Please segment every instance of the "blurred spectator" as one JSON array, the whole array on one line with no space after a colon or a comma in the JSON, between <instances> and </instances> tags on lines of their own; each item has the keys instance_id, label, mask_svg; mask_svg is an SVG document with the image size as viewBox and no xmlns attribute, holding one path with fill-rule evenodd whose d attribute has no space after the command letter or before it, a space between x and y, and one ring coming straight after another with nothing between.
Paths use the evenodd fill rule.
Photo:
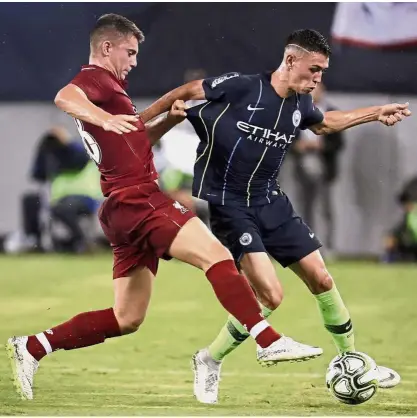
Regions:
<instances>
[{"instance_id":1,"label":"blurred spectator","mask_svg":"<svg viewBox=\"0 0 417 418\"><path fill-rule=\"evenodd\" d=\"M190 123L186 120L175 127L164 136L161 140L162 147L164 151L164 155L167 161L167 165L161 174L161 186L166 193L173 199L194 211L200 219L208 225L208 202L192 197L192 187L196 149L199 143L199 139ZM185 72L184 79L185 83L206 77L205 71L201 69L190 69ZM187 101L187 107L193 107L203 102L204 101Z\"/></svg>"},{"instance_id":2,"label":"blurred spectator","mask_svg":"<svg viewBox=\"0 0 417 418\"><path fill-rule=\"evenodd\" d=\"M33 164L31 171L31 178L41 184L49 183L59 174L65 171L70 171L79 170L83 168L89 159L80 141L72 139L69 133L64 127L57 126L47 131L40 140L35 153Z\"/></svg>"},{"instance_id":3,"label":"blurred spectator","mask_svg":"<svg viewBox=\"0 0 417 418\"><path fill-rule=\"evenodd\" d=\"M82 253L92 251L95 247L95 239L97 235L96 213L103 199L100 184L100 174L94 162L90 160L81 170L65 171L55 177L51 183L50 204L51 221L50 230L54 250L77 253ZM62 231L60 225L65 227L67 231Z\"/></svg>"},{"instance_id":4,"label":"blurred spectator","mask_svg":"<svg viewBox=\"0 0 417 418\"><path fill-rule=\"evenodd\" d=\"M36 148L30 173L30 177L39 187L39 191L23 194L21 204L22 230L13 232L4 238L4 246L5 252L41 251L52 250L50 243L51 233L51 226L58 220L67 227L75 245L72 250L78 252L85 244L80 243L80 229L75 226L73 212L81 213L95 211L97 207L97 195L101 196L100 189L98 171L90 161L80 141L74 141L67 130L59 125L47 131L40 139ZM59 241L55 240L51 243L56 245ZM83 196L82 200L78 196Z\"/></svg>"},{"instance_id":5,"label":"blurred spectator","mask_svg":"<svg viewBox=\"0 0 417 418\"><path fill-rule=\"evenodd\" d=\"M304 220L313 231L316 227L315 216L317 209L321 204L326 226L326 231L324 235L324 242L327 254L331 252L333 248L334 221L333 194L333 185L339 173L339 154L344 144L343 134L339 132L334 134L317 136L310 130L301 131L292 149L294 160L294 171L297 188L298 200L300 204L299 211ZM312 94L315 105L324 113L336 109L327 101L323 84L321 83L315 89Z\"/></svg>"},{"instance_id":6,"label":"blurred spectator","mask_svg":"<svg viewBox=\"0 0 417 418\"><path fill-rule=\"evenodd\" d=\"M414 177L406 184L398 197L398 201L402 210L402 219L390 232L384 239L384 254L381 260L385 262L408 261L417 261L417 177Z\"/></svg>"}]
</instances>

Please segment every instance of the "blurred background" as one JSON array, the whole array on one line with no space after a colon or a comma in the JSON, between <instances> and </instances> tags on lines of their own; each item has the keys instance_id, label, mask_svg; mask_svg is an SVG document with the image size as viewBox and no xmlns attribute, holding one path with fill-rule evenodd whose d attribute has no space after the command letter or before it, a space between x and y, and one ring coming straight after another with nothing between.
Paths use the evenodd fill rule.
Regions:
<instances>
[{"instance_id":1,"label":"blurred background","mask_svg":"<svg viewBox=\"0 0 417 418\"><path fill-rule=\"evenodd\" d=\"M391 129L375 122L322 138L305 131L297 139L278 179L297 210L325 244L323 252L331 272L349 308L355 328L357 348L402 374L400 387L381 393L359 408L335 403L323 383L327 364L336 353L318 315L315 300L289 269L276 268L286 294L282 307L270 318L277 330L300 341L325 348L323 357L311 362L281 365L273 370L259 368L254 355L255 344L250 341L229 357L222 371L220 406L199 405L192 396L192 375L189 364L192 353L211 342L226 318L202 272L181 263L161 262L147 319L140 332L88 349L58 352L49 358L35 380L36 401L23 404L13 390L6 353L0 349L0 415L66 416L117 415L235 415L301 416L314 415L417 415L416 291L417 203L417 3L115 3L0 3L0 253L0 318L0 347L12 335L26 335L63 322L78 312L112 306L111 254L95 216L102 199L97 168L87 157L73 119L56 109L52 99L89 59L89 31L99 16L110 12L122 14L136 22L147 38L140 48L137 67L130 75L128 91L139 111L169 90L189 80L235 71L251 74L279 67L287 35L297 28L315 28L329 38L333 51L323 88L315 92L316 105L323 110L344 109L408 100L414 115ZM208 220L207 205L190 197L195 151L198 140L186 121L168 133L153 150L163 189L180 202L192 207L203 220Z\"/></svg>"},{"instance_id":2,"label":"blurred background","mask_svg":"<svg viewBox=\"0 0 417 418\"><path fill-rule=\"evenodd\" d=\"M36 251L90 253L105 244L95 214L101 202L97 171L84 152L73 120L56 109L53 102L56 92L70 80L89 59L89 31L101 14L112 12L122 14L135 22L145 34L147 40L140 47L137 69L129 76L129 92L139 111L165 92L187 81L232 71L254 73L277 68L281 60L286 37L295 29L312 27L331 39L333 51L328 72L324 76L324 89L316 92L315 99L319 108L344 110L395 101L409 101L411 110L417 112L417 25L417 3L186 3L2 3L0 7L0 123L1 127L0 186L2 205L0 220L1 248L6 254ZM417 201L417 154L416 121L415 116L391 128L375 123L357 127L338 135L319 137L303 131L284 165L279 181L292 200L296 209L324 242L326 257L367 257L383 261L416 260L417 220L415 205ZM197 139L186 121L169 133L154 150L164 189L181 202L193 207L204 220L208 218L205 205L190 198L189 191Z\"/></svg>"}]
</instances>

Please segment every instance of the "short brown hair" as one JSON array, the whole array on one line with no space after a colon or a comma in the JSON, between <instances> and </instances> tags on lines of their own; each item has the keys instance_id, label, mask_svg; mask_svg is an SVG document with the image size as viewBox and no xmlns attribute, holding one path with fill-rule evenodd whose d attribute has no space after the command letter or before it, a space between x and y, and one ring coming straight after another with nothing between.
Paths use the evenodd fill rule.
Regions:
<instances>
[{"instance_id":1,"label":"short brown hair","mask_svg":"<svg viewBox=\"0 0 417 418\"><path fill-rule=\"evenodd\" d=\"M291 33L287 39L286 45L297 45L311 52L317 52L322 54L328 57L331 55L331 49L326 38L322 34L315 30L311 29L300 29L302 30L297 30Z\"/></svg>"},{"instance_id":2,"label":"short brown hair","mask_svg":"<svg viewBox=\"0 0 417 418\"><path fill-rule=\"evenodd\" d=\"M131 35L135 36L139 43L141 43L145 40L145 36L135 23L123 16L111 13L103 15L98 19L95 25L90 34L90 45L95 44L97 39L105 35L113 34L117 36L127 36Z\"/></svg>"}]
</instances>

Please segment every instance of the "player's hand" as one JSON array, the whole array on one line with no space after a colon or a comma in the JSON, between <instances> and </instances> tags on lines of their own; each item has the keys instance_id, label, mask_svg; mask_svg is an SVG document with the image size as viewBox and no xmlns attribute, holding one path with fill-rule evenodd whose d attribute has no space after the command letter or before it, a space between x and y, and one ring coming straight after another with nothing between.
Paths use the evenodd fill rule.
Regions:
<instances>
[{"instance_id":1,"label":"player's hand","mask_svg":"<svg viewBox=\"0 0 417 418\"><path fill-rule=\"evenodd\" d=\"M173 104L170 111L169 112L167 117L175 121L175 123L179 123L183 121L187 116L187 115L186 111L187 107L184 101L180 100L176 100Z\"/></svg>"},{"instance_id":2,"label":"player's hand","mask_svg":"<svg viewBox=\"0 0 417 418\"><path fill-rule=\"evenodd\" d=\"M380 111L378 115L378 120L382 123L387 126L392 126L401 121L406 117L411 116L411 112L408 108L409 104L408 102L404 104L393 103L395 104L390 104L382 106Z\"/></svg>"},{"instance_id":3,"label":"player's hand","mask_svg":"<svg viewBox=\"0 0 417 418\"><path fill-rule=\"evenodd\" d=\"M139 119L139 115L110 115L110 117L103 122L102 126L104 130L114 132L120 134L129 133L133 131L137 131L139 129L134 125Z\"/></svg>"}]
</instances>

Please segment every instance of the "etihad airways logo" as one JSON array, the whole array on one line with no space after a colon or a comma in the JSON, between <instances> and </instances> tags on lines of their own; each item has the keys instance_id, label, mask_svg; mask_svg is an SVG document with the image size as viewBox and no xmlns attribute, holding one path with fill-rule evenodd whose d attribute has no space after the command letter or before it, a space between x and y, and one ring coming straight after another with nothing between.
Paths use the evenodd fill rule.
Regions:
<instances>
[{"instance_id":1,"label":"etihad airways logo","mask_svg":"<svg viewBox=\"0 0 417 418\"><path fill-rule=\"evenodd\" d=\"M285 149L288 145L292 143L295 135L287 135L278 131L271 129L261 127L247 123L242 121L237 121L237 128L241 131L248 133L247 139L263 144L269 147L276 147Z\"/></svg>"}]
</instances>

